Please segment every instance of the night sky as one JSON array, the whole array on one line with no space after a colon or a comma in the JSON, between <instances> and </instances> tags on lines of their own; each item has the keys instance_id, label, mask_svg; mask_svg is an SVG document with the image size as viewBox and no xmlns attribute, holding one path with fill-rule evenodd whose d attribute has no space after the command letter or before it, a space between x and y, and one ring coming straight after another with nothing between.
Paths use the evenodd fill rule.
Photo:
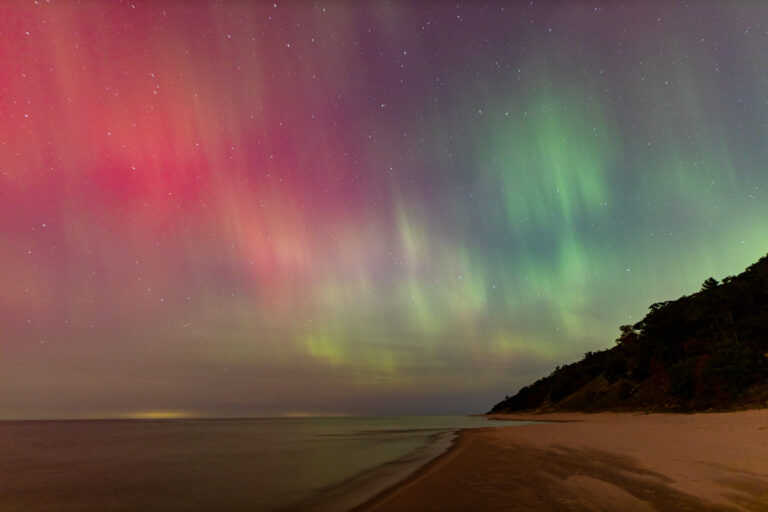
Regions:
<instances>
[{"instance_id":1,"label":"night sky","mask_svg":"<svg viewBox=\"0 0 768 512\"><path fill-rule=\"evenodd\" d=\"M505 395L590 351L612 346L621 325L641 320L651 303L697 291L705 278L733 275L768 252L768 7L759 2L577 2L565 7L546 2L80 2L40 1L0 3L0 418L483 412Z\"/></svg>"}]
</instances>

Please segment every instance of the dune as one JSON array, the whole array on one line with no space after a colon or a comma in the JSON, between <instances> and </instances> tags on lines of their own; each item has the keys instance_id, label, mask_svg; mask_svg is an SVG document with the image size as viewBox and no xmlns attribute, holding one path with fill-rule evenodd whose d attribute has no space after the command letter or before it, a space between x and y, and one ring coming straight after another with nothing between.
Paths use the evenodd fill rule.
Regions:
<instances>
[{"instance_id":1,"label":"dune","mask_svg":"<svg viewBox=\"0 0 768 512\"><path fill-rule=\"evenodd\" d=\"M564 413L529 415L497 415L501 419L536 420L546 422L512 427L491 427L460 432L452 448L403 482L379 495L355 511L394 511L648 511L692 510L697 511L768 511L768 410L750 410L741 412L682 414L605 413L590 414Z\"/></svg>"}]
</instances>

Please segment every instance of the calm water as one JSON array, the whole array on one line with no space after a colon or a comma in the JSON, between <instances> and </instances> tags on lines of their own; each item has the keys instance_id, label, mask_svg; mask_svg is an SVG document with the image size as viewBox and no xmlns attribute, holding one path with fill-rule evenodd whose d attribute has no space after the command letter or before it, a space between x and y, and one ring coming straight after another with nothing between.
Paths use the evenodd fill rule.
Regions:
<instances>
[{"instance_id":1,"label":"calm water","mask_svg":"<svg viewBox=\"0 0 768 512\"><path fill-rule=\"evenodd\" d=\"M205 420L0 422L0 511L224 511L347 510L401 479L450 445L456 429L521 423L490 421L478 417L428 417Z\"/></svg>"}]
</instances>

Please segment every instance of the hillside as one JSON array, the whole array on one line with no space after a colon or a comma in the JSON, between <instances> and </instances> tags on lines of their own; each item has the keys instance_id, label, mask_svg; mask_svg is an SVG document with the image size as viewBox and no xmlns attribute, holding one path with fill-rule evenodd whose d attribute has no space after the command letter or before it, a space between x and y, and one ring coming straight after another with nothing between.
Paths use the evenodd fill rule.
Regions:
<instances>
[{"instance_id":1,"label":"hillside","mask_svg":"<svg viewBox=\"0 0 768 512\"><path fill-rule=\"evenodd\" d=\"M588 352L580 361L557 368L550 374L497 403L490 412L499 413L526 410L581 411L628 410L718 410L768 405L768 255L734 277L727 277L720 283L712 278L707 279L697 293L671 301L653 304L643 320L633 325L624 325L614 347L596 352Z\"/></svg>"}]
</instances>

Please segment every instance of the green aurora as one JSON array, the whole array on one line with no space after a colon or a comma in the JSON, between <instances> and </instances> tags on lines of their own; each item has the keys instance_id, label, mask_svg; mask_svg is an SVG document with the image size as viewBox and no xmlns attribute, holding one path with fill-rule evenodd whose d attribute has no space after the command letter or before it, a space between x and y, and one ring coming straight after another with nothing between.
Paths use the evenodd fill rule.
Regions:
<instances>
[{"instance_id":1,"label":"green aurora","mask_svg":"<svg viewBox=\"0 0 768 512\"><path fill-rule=\"evenodd\" d=\"M350 3L184 7L159 1L128 13L122 6L100 6L97 22L82 7L11 8L0 24L6 78L0 92L0 192L0 381L1 417L106 416L168 411L221 416L302 413L432 413L475 412L561 364L613 344L620 325L640 320L649 304L696 291L707 277L734 275L768 251L768 7L746 2L639 3L622 7L606 2L557 7L552 3Z\"/></svg>"}]
</instances>

